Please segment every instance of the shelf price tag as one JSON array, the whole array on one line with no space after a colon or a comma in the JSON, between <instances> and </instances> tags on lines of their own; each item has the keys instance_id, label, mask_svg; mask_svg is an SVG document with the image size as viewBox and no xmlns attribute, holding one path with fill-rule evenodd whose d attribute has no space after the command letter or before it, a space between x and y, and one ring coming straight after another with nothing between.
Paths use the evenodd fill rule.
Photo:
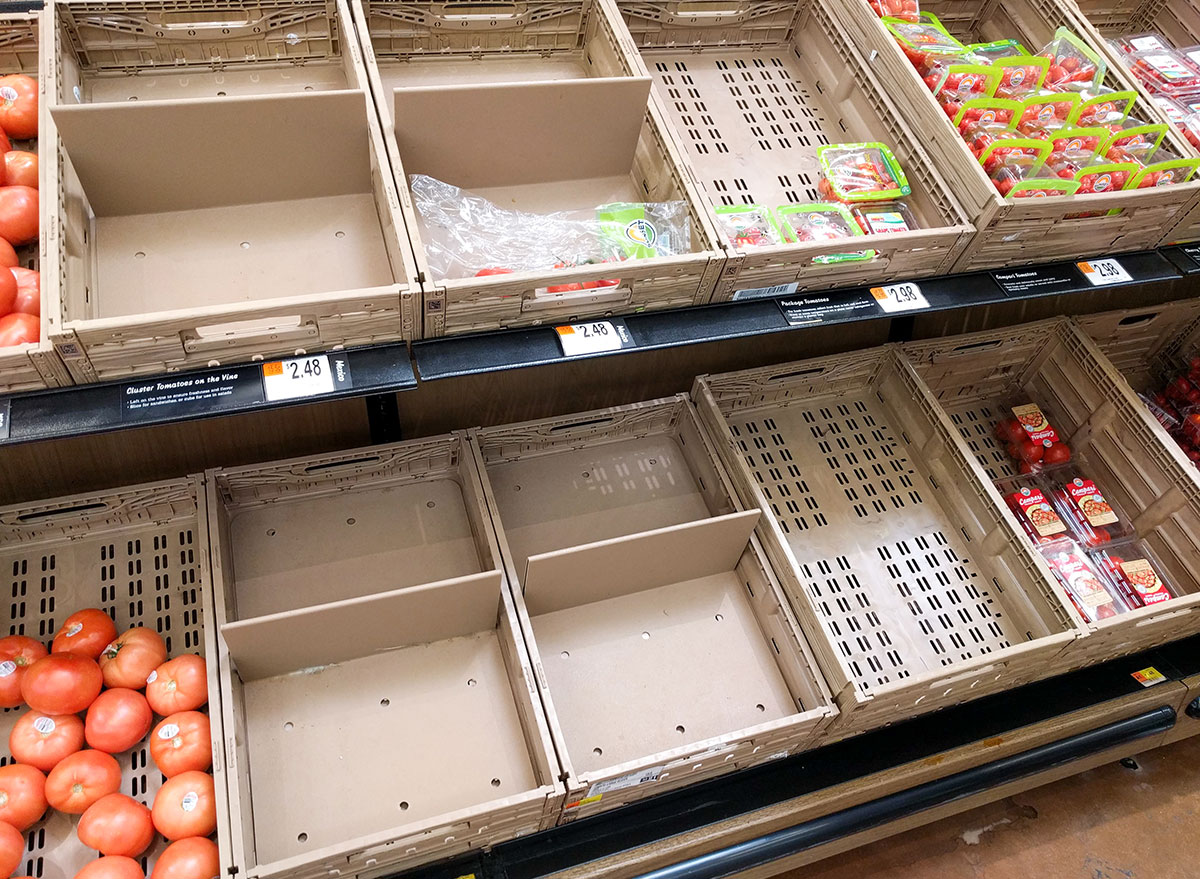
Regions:
<instances>
[{"instance_id":1,"label":"shelf price tag","mask_svg":"<svg viewBox=\"0 0 1200 879\"><path fill-rule=\"evenodd\" d=\"M1103 286L1118 283L1131 282L1133 278L1116 259L1100 259L1076 263L1078 267L1090 284L1094 286Z\"/></svg>"},{"instance_id":2,"label":"shelf price tag","mask_svg":"<svg viewBox=\"0 0 1200 879\"><path fill-rule=\"evenodd\" d=\"M908 282L870 288L871 294L881 309L888 314L930 308L929 304L916 283Z\"/></svg>"},{"instance_id":3,"label":"shelf price tag","mask_svg":"<svg viewBox=\"0 0 1200 879\"><path fill-rule=\"evenodd\" d=\"M589 321L569 325L559 326L555 328L558 339L565 356L575 356L615 351L636 346L623 322L601 321Z\"/></svg>"},{"instance_id":4,"label":"shelf price tag","mask_svg":"<svg viewBox=\"0 0 1200 879\"><path fill-rule=\"evenodd\" d=\"M1154 667L1148 667L1132 673L1132 677L1144 687L1150 687L1168 680L1159 670Z\"/></svg>"},{"instance_id":5,"label":"shelf price tag","mask_svg":"<svg viewBox=\"0 0 1200 879\"><path fill-rule=\"evenodd\" d=\"M309 355L265 363L262 367L263 385L266 401L273 402L323 395L352 387L348 361L344 355Z\"/></svg>"}]
</instances>

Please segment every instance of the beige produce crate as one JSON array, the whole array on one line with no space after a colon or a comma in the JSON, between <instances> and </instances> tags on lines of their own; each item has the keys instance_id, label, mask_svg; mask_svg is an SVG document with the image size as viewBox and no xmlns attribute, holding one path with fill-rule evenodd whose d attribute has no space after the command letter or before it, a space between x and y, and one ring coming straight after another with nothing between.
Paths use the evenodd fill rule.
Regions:
<instances>
[{"instance_id":1,"label":"beige produce crate","mask_svg":"<svg viewBox=\"0 0 1200 879\"><path fill-rule=\"evenodd\" d=\"M373 876L476 849L555 824L564 794L542 711L471 452L464 437L456 435L279 463L213 471L208 478L217 621L229 658L221 674L230 767L231 871L251 879Z\"/></svg>"},{"instance_id":2,"label":"beige produce crate","mask_svg":"<svg viewBox=\"0 0 1200 879\"><path fill-rule=\"evenodd\" d=\"M41 342L0 347L0 393L66 385L73 383L50 341L52 323L57 309L48 297L52 294L51 285L42 283ZM47 112L44 96L45 79L39 76L39 60L41 56L39 41L40 20L46 13L39 11L0 14L0 74L21 73L38 78L43 92L39 104L39 140L54 140L53 123ZM45 231L47 227L48 199L42 198L39 204L42 236L39 242L18 248L22 267L38 270L41 264L41 250L45 245ZM38 152L38 141L13 142L14 149ZM39 192L45 192L45 165L39 162Z\"/></svg>"},{"instance_id":3,"label":"beige produce crate","mask_svg":"<svg viewBox=\"0 0 1200 879\"><path fill-rule=\"evenodd\" d=\"M1057 657L1081 635L1061 592L1014 522L1003 514L999 495L897 348L887 347L753 370L698 378L692 395L743 500L764 510L761 537L821 664L843 716L839 734L862 731L1046 677Z\"/></svg>"},{"instance_id":4,"label":"beige produce crate","mask_svg":"<svg viewBox=\"0 0 1200 879\"><path fill-rule=\"evenodd\" d=\"M1110 63L1120 64L1131 81L1136 82L1143 96L1149 100L1150 92L1128 72L1122 57L1124 53L1107 44L1108 39L1150 32L1160 33L1179 49L1190 48L1200 44L1200 8L1188 0L1074 0L1058 0L1070 9L1080 23L1080 29L1092 42L1102 46ZM1197 200L1162 240L1162 244L1200 239L1200 195ZM1196 152L1185 139L1176 137L1176 141L1189 151L1184 155L1195 156Z\"/></svg>"},{"instance_id":5,"label":"beige produce crate","mask_svg":"<svg viewBox=\"0 0 1200 879\"><path fill-rule=\"evenodd\" d=\"M204 494L200 478L189 478L54 499L0 510L0 564L6 572L6 605L11 609L2 635L21 634L48 644L69 614L88 607L101 608L114 619L118 632L141 625L163 636L170 657L191 653L206 656L208 663L213 750L218 816L218 846L224 854L229 847L221 721ZM77 840L78 817L51 810L49 816L26 833L27 853L17 872L44 879L70 879L98 855ZM150 807L164 779L150 759L148 740L116 756L123 772L122 792ZM29 709L0 710L1 765L12 761L6 745L14 723ZM138 861L148 875L166 842L160 836Z\"/></svg>"},{"instance_id":6,"label":"beige produce crate","mask_svg":"<svg viewBox=\"0 0 1200 879\"><path fill-rule=\"evenodd\" d=\"M519 584L516 602L569 791L562 818L568 821L810 747L834 715L829 694L752 531L760 514L739 508L690 403L683 397L477 431L488 501L498 526L502 554L512 583Z\"/></svg>"},{"instance_id":7,"label":"beige produce crate","mask_svg":"<svg viewBox=\"0 0 1200 879\"><path fill-rule=\"evenodd\" d=\"M704 303L709 299L724 262L724 254L659 112L648 100L649 81L639 74L620 21L601 0L559 0L473 4L354 0L355 12L396 181L407 212L412 242L424 275L424 337ZM467 278L437 277L425 260L428 230L413 208L407 181L411 174L426 174L484 197L505 208L539 213L588 209L614 202L688 201L693 253L684 255L572 268ZM556 291L550 288L620 277L620 285Z\"/></svg>"},{"instance_id":8,"label":"beige produce crate","mask_svg":"<svg viewBox=\"0 0 1200 879\"><path fill-rule=\"evenodd\" d=\"M412 337L416 271L345 0L264 0L260 2L56 2L46 24L48 102L60 136L53 189L57 196L48 259L57 265L61 317L54 343L78 382Z\"/></svg>"},{"instance_id":9,"label":"beige produce crate","mask_svg":"<svg viewBox=\"0 0 1200 879\"><path fill-rule=\"evenodd\" d=\"M1200 484L1196 471L1097 347L1072 322L1062 319L908 345L904 350L981 464L995 479L1015 475L1015 469L991 432L996 421L1004 415L1004 402L1018 397L1038 404L1072 450L1073 459L1131 518L1133 528L1166 569L1166 578L1183 593L1180 597L1088 624L1089 635L1071 644L1061 659L1072 668L1144 650L1200 631Z\"/></svg>"},{"instance_id":10,"label":"beige produce crate","mask_svg":"<svg viewBox=\"0 0 1200 879\"><path fill-rule=\"evenodd\" d=\"M954 268L958 272L1154 248L1200 195L1200 182L1159 187L1150 190L1042 199L1004 200L888 31L866 0L819 0L840 13L879 80L901 110L907 122L928 138L930 153L979 231ZM954 35L967 44L1015 37L1033 53L1047 44L1058 27L1080 28L1068 9L1068 0L928 0L921 4L922 11L933 12ZM1118 90L1136 87L1124 69L1112 68L1104 82ZM1157 107L1139 101L1137 113L1157 122L1167 122ZM1191 155L1185 140L1172 130L1165 142L1177 153ZM1101 211L1101 216L1067 219L1077 213Z\"/></svg>"},{"instance_id":11,"label":"beige produce crate","mask_svg":"<svg viewBox=\"0 0 1200 879\"><path fill-rule=\"evenodd\" d=\"M814 263L815 257L848 252L845 242L738 248L721 232L729 257L714 300L732 299L738 290L796 284L799 289L819 289L947 273L975 232L966 214L920 144L923 139L906 124L830 9L814 0L763 3L741 2L718 4L727 12L708 12L693 2L620 0L619 5L676 136L695 172L708 207L757 203L773 209L784 204L825 201L816 189L821 175L816 150L826 143L883 141L893 149L907 175L914 192L904 199L920 222L921 230L853 240L876 251L875 259L831 264Z\"/></svg>"}]
</instances>

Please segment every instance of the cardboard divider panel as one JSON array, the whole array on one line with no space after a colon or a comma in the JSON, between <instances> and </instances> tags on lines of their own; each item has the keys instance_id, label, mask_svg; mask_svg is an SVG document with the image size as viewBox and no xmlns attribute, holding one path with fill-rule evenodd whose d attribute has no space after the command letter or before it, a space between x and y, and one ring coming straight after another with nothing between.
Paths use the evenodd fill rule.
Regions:
<instances>
[{"instance_id":1,"label":"cardboard divider panel","mask_svg":"<svg viewBox=\"0 0 1200 879\"><path fill-rule=\"evenodd\" d=\"M1181 593L1175 598L1088 623L1089 635L1070 645L1059 660L1070 669L1144 650L1200 631L1200 543L1200 482L1192 465L1099 350L1071 321L1059 320L905 346L906 353L979 462L998 478L1016 474L991 431L996 421L1009 415L1005 407L1007 401L1035 402L1071 448L1073 463L1113 501L1114 508L1126 511L1138 538L1150 549L1172 587Z\"/></svg>"},{"instance_id":2,"label":"cardboard divider panel","mask_svg":"<svg viewBox=\"0 0 1200 879\"><path fill-rule=\"evenodd\" d=\"M752 533L760 513L740 511L689 402L681 397L479 431L473 433L484 471L486 496L498 524L500 544L523 628L539 677L539 685L569 789L562 819L568 821L810 746L833 716L828 693Z\"/></svg>"},{"instance_id":3,"label":"cardboard divider panel","mask_svg":"<svg viewBox=\"0 0 1200 879\"><path fill-rule=\"evenodd\" d=\"M602 0L555 0L533 8L496 3L466 12L437 2L357 2L353 5L398 187L402 193L418 260L424 264L429 230L412 203L408 174L425 173L508 208L540 213L591 209L614 202L686 201L691 233L691 253L619 261L557 268L508 266L512 272L474 277L443 277L425 266L424 331L427 336L707 302L724 260L709 218L698 207L689 172L646 93L645 72L638 69L619 20ZM598 287L595 281L620 277L621 285Z\"/></svg>"},{"instance_id":4,"label":"cardboard divider panel","mask_svg":"<svg viewBox=\"0 0 1200 879\"><path fill-rule=\"evenodd\" d=\"M698 379L693 395L743 501L766 512L759 534L843 712L835 733L844 735L975 698L1050 674L1054 659L1084 631L1069 616L1064 597L1013 523L1003 517L999 495L953 434L952 427L895 349L886 348Z\"/></svg>"},{"instance_id":5,"label":"cardboard divider panel","mask_svg":"<svg viewBox=\"0 0 1200 879\"><path fill-rule=\"evenodd\" d=\"M217 841L224 857L228 856L229 837L217 651L203 487L198 477L116 489L108 492L59 498L0 510L0 561L11 584L10 616L0 634L19 634L49 644L68 616L84 608L99 608L113 618L118 633L140 625L162 636L170 658L190 653L205 656L208 666L210 716L218 815ZM77 838L78 817L52 810L25 835L27 848L18 870L41 879L69 879L98 856ZM150 757L148 739L116 757L122 772L121 792L150 807L164 779ZM0 739L7 743L14 724L31 709L0 709ZM167 842L158 836L148 851L137 860L148 876ZM14 762L5 749L0 765Z\"/></svg>"},{"instance_id":6,"label":"cardboard divider panel","mask_svg":"<svg viewBox=\"0 0 1200 879\"><path fill-rule=\"evenodd\" d=\"M563 792L544 714L536 699L532 666L524 646L470 449L459 435L306 459L210 472L220 633L230 661L222 680L231 735L229 760L240 783L231 792L233 870L252 877L364 876L420 864L551 825L560 811ZM308 792L318 783L334 813L316 822ZM309 767L301 777L291 770L301 763Z\"/></svg>"},{"instance_id":7,"label":"cardboard divider panel","mask_svg":"<svg viewBox=\"0 0 1200 879\"><path fill-rule=\"evenodd\" d=\"M676 2L617 2L620 7L646 70L654 77L657 97L689 162L693 166L708 208L756 203L773 210L787 204L827 201L817 190L821 174L816 152L823 144L883 141L895 151L914 189L903 201L917 217L920 229L841 241L740 247L723 235L730 259L714 299L732 299L739 290L794 283L800 290L856 285L888 278L909 278L946 273L975 231L921 145L922 139L902 121L889 96L872 75L835 16L819 3L734 3L698 12ZM813 258L847 253L847 243L876 251L873 260L832 262Z\"/></svg>"}]
</instances>

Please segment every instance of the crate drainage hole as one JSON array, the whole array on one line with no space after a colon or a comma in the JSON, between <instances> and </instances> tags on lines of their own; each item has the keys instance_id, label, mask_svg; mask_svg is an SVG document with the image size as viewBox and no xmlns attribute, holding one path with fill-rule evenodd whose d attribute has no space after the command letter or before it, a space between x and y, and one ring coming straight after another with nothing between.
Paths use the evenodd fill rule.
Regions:
<instances>
[{"instance_id":1,"label":"crate drainage hole","mask_svg":"<svg viewBox=\"0 0 1200 879\"><path fill-rule=\"evenodd\" d=\"M467 686L472 687L476 686L477 681L473 678L467 680Z\"/></svg>"},{"instance_id":2,"label":"crate drainage hole","mask_svg":"<svg viewBox=\"0 0 1200 879\"><path fill-rule=\"evenodd\" d=\"M682 725L677 725L675 729L676 729L677 732L681 734L685 733L685 727Z\"/></svg>"},{"instance_id":3,"label":"crate drainage hole","mask_svg":"<svg viewBox=\"0 0 1200 879\"><path fill-rule=\"evenodd\" d=\"M144 259L146 255L144 251L139 251L134 253L135 259Z\"/></svg>"},{"instance_id":4,"label":"crate drainage hole","mask_svg":"<svg viewBox=\"0 0 1200 879\"><path fill-rule=\"evenodd\" d=\"M644 640L648 640L650 637L650 633L645 631L644 631L641 636Z\"/></svg>"},{"instance_id":5,"label":"crate drainage hole","mask_svg":"<svg viewBox=\"0 0 1200 879\"><path fill-rule=\"evenodd\" d=\"M602 756L603 752L601 748L597 747L593 749L593 754L596 756Z\"/></svg>"},{"instance_id":6,"label":"crate drainage hole","mask_svg":"<svg viewBox=\"0 0 1200 879\"><path fill-rule=\"evenodd\" d=\"M290 731L294 729L294 724L291 722L285 722L284 727L283 727L285 731Z\"/></svg>"},{"instance_id":7,"label":"crate drainage hole","mask_svg":"<svg viewBox=\"0 0 1200 879\"><path fill-rule=\"evenodd\" d=\"M435 508L437 504L433 501L428 501L426 506L431 509Z\"/></svg>"},{"instance_id":8,"label":"crate drainage hole","mask_svg":"<svg viewBox=\"0 0 1200 879\"><path fill-rule=\"evenodd\" d=\"M226 96L226 92L224 91L219 91L215 94L218 96Z\"/></svg>"},{"instance_id":9,"label":"crate drainage hole","mask_svg":"<svg viewBox=\"0 0 1200 879\"><path fill-rule=\"evenodd\" d=\"M308 834L301 832L297 837L298 842L305 843L308 839Z\"/></svg>"},{"instance_id":10,"label":"crate drainage hole","mask_svg":"<svg viewBox=\"0 0 1200 879\"><path fill-rule=\"evenodd\" d=\"M341 239L345 237L345 232L340 230L335 232L335 237L339 239Z\"/></svg>"},{"instance_id":11,"label":"crate drainage hole","mask_svg":"<svg viewBox=\"0 0 1200 879\"><path fill-rule=\"evenodd\" d=\"M267 536L273 537L277 533L275 529L268 529L266 532Z\"/></svg>"},{"instance_id":12,"label":"crate drainage hole","mask_svg":"<svg viewBox=\"0 0 1200 879\"><path fill-rule=\"evenodd\" d=\"M239 246L243 249L249 249L251 245L250 246L250 242L246 241L242 241Z\"/></svg>"},{"instance_id":13,"label":"crate drainage hole","mask_svg":"<svg viewBox=\"0 0 1200 879\"><path fill-rule=\"evenodd\" d=\"M501 780L498 778L493 778L491 781L491 785L494 787L498 787L501 786Z\"/></svg>"},{"instance_id":14,"label":"crate drainage hole","mask_svg":"<svg viewBox=\"0 0 1200 879\"><path fill-rule=\"evenodd\" d=\"M390 706L390 700L386 698L380 700L380 707L386 707Z\"/></svg>"},{"instance_id":15,"label":"crate drainage hole","mask_svg":"<svg viewBox=\"0 0 1200 879\"><path fill-rule=\"evenodd\" d=\"M765 712L765 705L761 703L757 704L756 705L757 710L761 712Z\"/></svg>"},{"instance_id":16,"label":"crate drainage hole","mask_svg":"<svg viewBox=\"0 0 1200 879\"><path fill-rule=\"evenodd\" d=\"M566 659L570 657L569 651L563 651L559 654L561 658Z\"/></svg>"},{"instance_id":17,"label":"crate drainage hole","mask_svg":"<svg viewBox=\"0 0 1200 879\"><path fill-rule=\"evenodd\" d=\"M346 519L346 524L351 526L355 524L356 523L356 519L352 517Z\"/></svg>"},{"instance_id":18,"label":"crate drainage hole","mask_svg":"<svg viewBox=\"0 0 1200 879\"><path fill-rule=\"evenodd\" d=\"M405 811L409 808L409 804L407 801L403 801L399 803L399 808L401 811Z\"/></svg>"},{"instance_id":19,"label":"crate drainage hole","mask_svg":"<svg viewBox=\"0 0 1200 879\"><path fill-rule=\"evenodd\" d=\"M715 615L715 620L719 622L724 620L722 619L724 619L723 615L719 613Z\"/></svg>"},{"instance_id":20,"label":"crate drainage hole","mask_svg":"<svg viewBox=\"0 0 1200 879\"><path fill-rule=\"evenodd\" d=\"M585 471L581 474L582 478L586 479L590 478L590 473L587 471Z\"/></svg>"}]
</instances>

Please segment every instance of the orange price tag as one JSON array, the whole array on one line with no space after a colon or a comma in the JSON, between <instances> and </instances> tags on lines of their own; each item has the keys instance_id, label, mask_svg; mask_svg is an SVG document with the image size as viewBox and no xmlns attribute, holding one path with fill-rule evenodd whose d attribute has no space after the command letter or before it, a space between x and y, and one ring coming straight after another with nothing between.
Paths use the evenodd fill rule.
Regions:
<instances>
[{"instance_id":1,"label":"orange price tag","mask_svg":"<svg viewBox=\"0 0 1200 879\"><path fill-rule=\"evenodd\" d=\"M265 363L262 367L263 375L268 377L273 376L279 376L283 374L283 364L280 360L275 362Z\"/></svg>"}]
</instances>

